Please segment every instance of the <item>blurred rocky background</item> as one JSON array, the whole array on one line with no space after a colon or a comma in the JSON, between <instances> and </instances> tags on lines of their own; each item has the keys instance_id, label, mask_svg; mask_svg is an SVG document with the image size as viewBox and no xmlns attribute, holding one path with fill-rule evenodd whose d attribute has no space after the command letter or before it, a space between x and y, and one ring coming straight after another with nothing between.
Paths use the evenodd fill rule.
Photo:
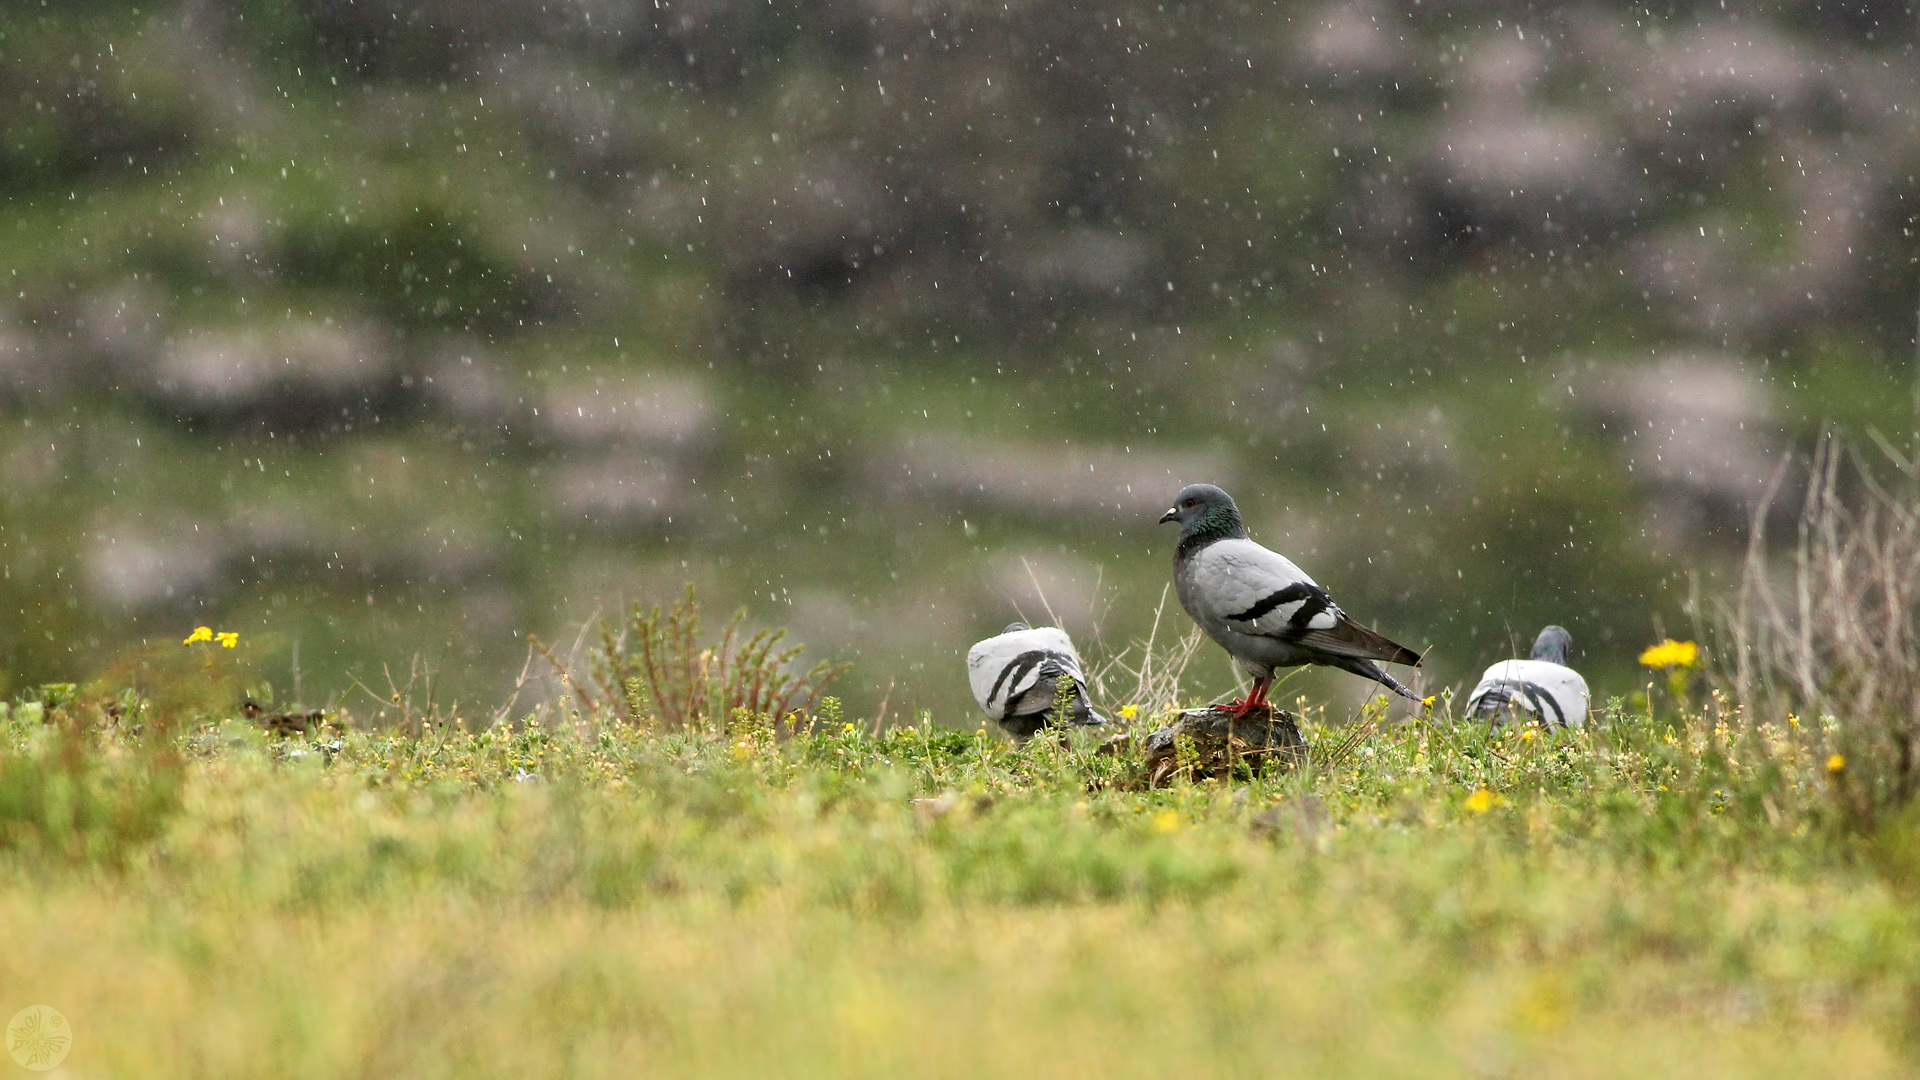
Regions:
<instances>
[{"instance_id":1,"label":"blurred rocky background","mask_svg":"<svg viewBox=\"0 0 1920 1080\"><path fill-rule=\"evenodd\" d=\"M972 722L959 656L978 634L1053 610L1089 647L1145 632L1166 579L1173 538L1153 521L1182 482L1217 479L1237 494L1258 538L1298 559L1362 620L1431 653L1430 686L1467 677L1551 620L1569 626L1601 694L1630 690L1632 655L1656 630L1686 631L1688 589L1725 581L1778 463L1832 422L1908 445L1914 425L1920 21L1903 3L1654 4L813 0L8 0L0 5L0 461L0 676L13 685L75 676L204 622L235 630L281 693L318 701L419 659L447 698L491 706L506 696L533 633L566 649L585 620L699 585L710 604L790 627L818 654L853 660L852 705ZM1352 695L1358 681L1335 675L1294 685ZM1207 652L1202 682L1227 689L1225 661Z\"/></svg>"}]
</instances>

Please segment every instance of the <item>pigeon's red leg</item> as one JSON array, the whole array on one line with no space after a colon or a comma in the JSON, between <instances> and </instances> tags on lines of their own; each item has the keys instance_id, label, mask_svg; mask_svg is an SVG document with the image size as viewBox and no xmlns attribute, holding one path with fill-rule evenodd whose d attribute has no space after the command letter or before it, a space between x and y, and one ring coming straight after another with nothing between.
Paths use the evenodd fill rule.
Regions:
<instances>
[{"instance_id":1,"label":"pigeon's red leg","mask_svg":"<svg viewBox=\"0 0 1920 1080\"><path fill-rule=\"evenodd\" d=\"M1256 709L1270 708L1265 696L1268 688L1273 681L1271 675L1267 678L1255 680L1246 698L1236 702L1230 707L1230 714L1234 719L1244 718Z\"/></svg>"}]
</instances>

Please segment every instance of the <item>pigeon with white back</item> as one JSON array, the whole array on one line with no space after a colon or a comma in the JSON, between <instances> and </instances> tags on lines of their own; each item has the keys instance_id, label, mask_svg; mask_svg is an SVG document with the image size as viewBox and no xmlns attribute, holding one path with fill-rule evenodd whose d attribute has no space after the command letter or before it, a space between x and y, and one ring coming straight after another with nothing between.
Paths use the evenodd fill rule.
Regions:
<instances>
[{"instance_id":1,"label":"pigeon with white back","mask_svg":"<svg viewBox=\"0 0 1920 1080\"><path fill-rule=\"evenodd\" d=\"M1539 632L1528 659L1506 659L1489 667L1470 695L1465 709L1468 716L1491 720L1498 724L1502 718L1524 714L1547 726L1570 728L1582 726L1587 718L1590 696L1584 677L1566 665L1572 638L1566 629L1551 624Z\"/></svg>"},{"instance_id":2,"label":"pigeon with white back","mask_svg":"<svg viewBox=\"0 0 1920 1080\"><path fill-rule=\"evenodd\" d=\"M1311 664L1337 667L1380 683L1396 693L1416 701L1419 697L1384 671L1376 660L1417 666L1420 655L1351 620L1309 576L1287 558L1250 540L1236 505L1224 490L1206 483L1185 486L1160 522L1179 522L1181 532L1174 560L1174 580L1180 603L1196 623L1237 662L1254 682L1247 697L1231 706L1236 717L1267 706L1265 696L1277 669Z\"/></svg>"},{"instance_id":3,"label":"pigeon with white back","mask_svg":"<svg viewBox=\"0 0 1920 1080\"><path fill-rule=\"evenodd\" d=\"M1092 710L1081 661L1068 635L1058 627L1032 627L1015 621L1000 634L972 645L966 662L971 688L980 707L1013 738L1024 741L1048 724L1058 704L1063 677L1071 682L1064 720L1070 726L1101 725L1107 721Z\"/></svg>"}]
</instances>

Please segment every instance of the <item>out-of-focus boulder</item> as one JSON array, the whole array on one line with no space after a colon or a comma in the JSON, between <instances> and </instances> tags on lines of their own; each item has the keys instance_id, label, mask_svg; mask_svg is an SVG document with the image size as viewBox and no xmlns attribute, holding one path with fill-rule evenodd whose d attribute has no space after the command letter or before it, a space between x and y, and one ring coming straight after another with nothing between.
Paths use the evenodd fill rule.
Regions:
<instances>
[{"instance_id":1,"label":"out-of-focus boulder","mask_svg":"<svg viewBox=\"0 0 1920 1080\"><path fill-rule=\"evenodd\" d=\"M1711 22L1643 53L1632 96L1643 133L1656 139L1669 134L1689 138L1746 128L1756 115L1789 115L1805 110L1828 88L1820 57L1813 49L1775 34L1762 23L1749 20L1738 23Z\"/></svg>"},{"instance_id":2,"label":"out-of-focus boulder","mask_svg":"<svg viewBox=\"0 0 1920 1080\"><path fill-rule=\"evenodd\" d=\"M542 55L512 53L480 65L481 74L494 88L487 93L506 105L522 109L534 119L537 133L572 157L581 167L631 167L640 161L646 140L632 107L607 88L603 79L596 88L592 70L553 62Z\"/></svg>"},{"instance_id":3,"label":"out-of-focus boulder","mask_svg":"<svg viewBox=\"0 0 1920 1080\"><path fill-rule=\"evenodd\" d=\"M1387 482L1389 478L1411 490L1430 491L1437 497L1460 490L1472 460L1462 451L1455 423L1439 405L1422 410L1398 411L1376 423L1357 423L1348 428L1349 445L1344 464L1361 486Z\"/></svg>"},{"instance_id":4,"label":"out-of-focus boulder","mask_svg":"<svg viewBox=\"0 0 1920 1080\"><path fill-rule=\"evenodd\" d=\"M1140 285L1150 260L1150 249L1140 237L1111 230L1079 229L1051 238L1031 238L1018 270L1028 289L1051 296L1092 296L1116 298Z\"/></svg>"},{"instance_id":5,"label":"out-of-focus boulder","mask_svg":"<svg viewBox=\"0 0 1920 1080\"><path fill-rule=\"evenodd\" d=\"M1699 330L1726 340L1752 342L1848 307L1860 300L1860 282L1872 267L1870 230L1889 197L1886 179L1870 161L1841 159L1814 146L1796 146L1787 141L1796 166L1779 169L1778 193L1791 206L1798 206L1783 249L1764 226L1753 227L1740 218L1717 214L1695 219L1629 246L1629 266L1643 288L1669 301Z\"/></svg>"},{"instance_id":6,"label":"out-of-focus boulder","mask_svg":"<svg viewBox=\"0 0 1920 1080\"><path fill-rule=\"evenodd\" d=\"M1655 500L1655 522L1663 541L1676 545L1711 534L1738 535L1771 482L1784 436L1774 418L1771 396L1764 382L1736 358L1707 354L1673 355L1653 363L1603 368L1592 382L1577 390L1575 398L1598 428L1619 440L1621 463Z\"/></svg>"},{"instance_id":7,"label":"out-of-focus boulder","mask_svg":"<svg viewBox=\"0 0 1920 1080\"><path fill-rule=\"evenodd\" d=\"M835 153L788 154L769 144L768 153L753 164L725 199L722 216L729 270L742 277L768 277L795 284L841 285L855 271L884 255L894 240L900 206L864 167Z\"/></svg>"},{"instance_id":8,"label":"out-of-focus boulder","mask_svg":"<svg viewBox=\"0 0 1920 1080\"><path fill-rule=\"evenodd\" d=\"M136 367L155 351L166 329L165 300L151 287L141 283L129 282L90 297L81 307L76 320L77 337L82 347L95 362L103 362L108 370L117 374Z\"/></svg>"},{"instance_id":9,"label":"out-of-focus boulder","mask_svg":"<svg viewBox=\"0 0 1920 1080\"><path fill-rule=\"evenodd\" d=\"M168 530L110 527L97 530L91 537L85 567L87 589L98 606L131 611L163 606L187 606L206 597L221 585L221 565L227 553L224 541L211 530L197 530L189 523Z\"/></svg>"},{"instance_id":10,"label":"out-of-focus boulder","mask_svg":"<svg viewBox=\"0 0 1920 1080\"><path fill-rule=\"evenodd\" d=\"M274 265L270 249L277 226L257 197L240 190L228 195L223 195L215 205L204 208L198 218L205 246L213 264L229 274L271 274Z\"/></svg>"},{"instance_id":11,"label":"out-of-focus boulder","mask_svg":"<svg viewBox=\"0 0 1920 1080\"><path fill-rule=\"evenodd\" d=\"M671 464L650 456L630 453L611 453L565 461L546 472L540 482L551 510L565 519L609 526L634 525L665 521L675 510L674 494L680 484Z\"/></svg>"},{"instance_id":12,"label":"out-of-focus boulder","mask_svg":"<svg viewBox=\"0 0 1920 1080\"><path fill-rule=\"evenodd\" d=\"M389 392L395 378L395 366L385 336L368 324L341 324L331 318L262 328L188 331L171 336L146 373L148 391L191 412L261 420L310 423L331 419L339 408L366 404Z\"/></svg>"},{"instance_id":13,"label":"out-of-focus boulder","mask_svg":"<svg viewBox=\"0 0 1920 1080\"><path fill-rule=\"evenodd\" d=\"M1339 86L1384 84L1410 75L1412 64L1407 30L1392 7L1374 0L1335 0L1311 15L1297 41L1294 64L1305 76Z\"/></svg>"},{"instance_id":14,"label":"out-of-focus boulder","mask_svg":"<svg viewBox=\"0 0 1920 1080\"><path fill-rule=\"evenodd\" d=\"M1626 246L1629 271L1644 290L1675 305L1699 332L1740 340L1750 339L1772 318L1769 308L1771 290L1764 281L1773 263L1757 249L1756 238L1745 236L1738 223L1721 218L1703 224L1698 221L1638 240Z\"/></svg>"},{"instance_id":15,"label":"out-of-focus boulder","mask_svg":"<svg viewBox=\"0 0 1920 1080\"><path fill-rule=\"evenodd\" d=\"M1423 167L1429 199L1472 229L1496 233L1549 234L1590 228L1617 218L1633 205L1635 185L1626 167L1624 146L1598 116L1568 112L1525 112L1501 105L1485 105L1464 111L1438 131Z\"/></svg>"},{"instance_id":16,"label":"out-of-focus boulder","mask_svg":"<svg viewBox=\"0 0 1920 1080\"><path fill-rule=\"evenodd\" d=\"M442 412L458 420L482 429L506 428L532 416L525 394L478 345L470 343L450 349L435 361L427 363L415 383L424 398Z\"/></svg>"},{"instance_id":17,"label":"out-of-focus boulder","mask_svg":"<svg viewBox=\"0 0 1920 1080\"><path fill-rule=\"evenodd\" d=\"M22 323L17 314L0 306L0 395L8 397L27 397L60 385L60 363Z\"/></svg>"},{"instance_id":18,"label":"out-of-focus boulder","mask_svg":"<svg viewBox=\"0 0 1920 1080\"><path fill-rule=\"evenodd\" d=\"M535 423L551 440L568 447L615 443L666 450L696 450L710 437L716 413L706 386L697 380L657 371L552 383L543 394Z\"/></svg>"},{"instance_id":19,"label":"out-of-focus boulder","mask_svg":"<svg viewBox=\"0 0 1920 1080\"><path fill-rule=\"evenodd\" d=\"M976 504L991 509L1039 516L1085 514L1150 523L1184 483L1199 479L1230 484L1232 471L1228 460L1197 453L1170 453L1117 445L1091 446L1048 444L1025 440L987 439L949 431L908 436L868 464L875 481L888 489L922 497Z\"/></svg>"},{"instance_id":20,"label":"out-of-focus boulder","mask_svg":"<svg viewBox=\"0 0 1920 1080\"><path fill-rule=\"evenodd\" d=\"M1534 96L1549 74L1550 58L1538 34L1531 42L1517 35L1504 33L1480 41L1458 55L1458 62L1450 68L1445 81L1458 99L1477 104L1517 104Z\"/></svg>"}]
</instances>

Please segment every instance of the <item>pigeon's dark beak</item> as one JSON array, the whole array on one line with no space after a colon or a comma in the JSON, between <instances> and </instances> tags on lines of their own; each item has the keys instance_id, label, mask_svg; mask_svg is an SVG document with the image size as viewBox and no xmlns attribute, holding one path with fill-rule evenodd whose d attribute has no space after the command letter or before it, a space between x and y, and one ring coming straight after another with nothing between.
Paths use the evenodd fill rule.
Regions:
<instances>
[{"instance_id":1,"label":"pigeon's dark beak","mask_svg":"<svg viewBox=\"0 0 1920 1080\"><path fill-rule=\"evenodd\" d=\"M1169 508L1158 521L1162 524L1178 520L1178 512L1177 508Z\"/></svg>"}]
</instances>

